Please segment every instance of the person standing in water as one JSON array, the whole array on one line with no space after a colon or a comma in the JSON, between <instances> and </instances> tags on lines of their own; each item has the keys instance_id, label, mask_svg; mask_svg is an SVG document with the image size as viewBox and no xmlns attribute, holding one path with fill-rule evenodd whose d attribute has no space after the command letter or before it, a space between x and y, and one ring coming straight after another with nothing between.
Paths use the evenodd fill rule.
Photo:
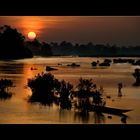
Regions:
<instances>
[{"instance_id":1,"label":"person standing in water","mask_svg":"<svg viewBox=\"0 0 140 140\"><path fill-rule=\"evenodd\" d=\"M123 87L122 83L118 83L118 97L121 97L122 95L122 91L121 90Z\"/></svg>"}]
</instances>

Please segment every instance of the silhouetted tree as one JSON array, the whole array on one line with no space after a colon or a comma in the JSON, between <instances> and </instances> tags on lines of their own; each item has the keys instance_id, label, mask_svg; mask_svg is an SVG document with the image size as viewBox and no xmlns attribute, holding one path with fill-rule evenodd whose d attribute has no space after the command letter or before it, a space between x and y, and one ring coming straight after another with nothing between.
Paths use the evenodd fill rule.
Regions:
<instances>
[{"instance_id":1,"label":"silhouetted tree","mask_svg":"<svg viewBox=\"0 0 140 140\"><path fill-rule=\"evenodd\" d=\"M79 81L79 83L77 87L78 89L77 94L78 92L79 104L78 108L82 110L82 111L86 111L87 113L88 109L89 111L92 105L99 106L103 106L105 105L105 101L104 103L102 96L102 93L97 89L96 84L95 85L92 81L92 79L82 79L82 77ZM91 97L93 98L93 102L90 102L89 99Z\"/></svg>"},{"instance_id":2,"label":"silhouetted tree","mask_svg":"<svg viewBox=\"0 0 140 140\"><path fill-rule=\"evenodd\" d=\"M14 29L7 25L3 25L5 26L0 27L0 58L3 59L14 59L21 58L32 57L32 54L30 50L24 45L24 41L25 37L15 29Z\"/></svg>"},{"instance_id":3,"label":"silhouetted tree","mask_svg":"<svg viewBox=\"0 0 140 140\"><path fill-rule=\"evenodd\" d=\"M80 105L76 106L83 112L87 113L90 108L91 104L90 103L89 98L93 96L92 95L94 91L96 88L96 83L95 85L92 81L92 79L84 79L80 78L79 80L79 84L77 86L77 90L79 90L75 93L77 93L78 100L79 98L78 103Z\"/></svg>"},{"instance_id":4,"label":"silhouetted tree","mask_svg":"<svg viewBox=\"0 0 140 140\"><path fill-rule=\"evenodd\" d=\"M89 97L91 96L91 92L96 88L96 83L95 85L92 81L92 79L84 79L80 78L79 80L79 84L77 85L78 93L78 97L82 98Z\"/></svg>"},{"instance_id":5,"label":"silhouetted tree","mask_svg":"<svg viewBox=\"0 0 140 140\"><path fill-rule=\"evenodd\" d=\"M126 46L119 47L115 45L105 44L97 44L95 45L90 42L86 44L80 44L76 43L73 45L72 43L64 41L63 40L60 44L51 42L50 44L53 54L58 55L70 55L87 56L99 56L103 57L108 56L140 56L140 46L130 46L126 47Z\"/></svg>"},{"instance_id":6,"label":"silhouetted tree","mask_svg":"<svg viewBox=\"0 0 140 140\"><path fill-rule=\"evenodd\" d=\"M46 56L52 56L53 55L52 50L50 44L43 42L41 46L41 55Z\"/></svg>"},{"instance_id":7,"label":"silhouetted tree","mask_svg":"<svg viewBox=\"0 0 140 140\"><path fill-rule=\"evenodd\" d=\"M103 101L102 95L100 91L96 90L95 93L94 91L92 97L93 95L93 105L98 106L104 106L105 105L105 101Z\"/></svg>"},{"instance_id":8,"label":"silhouetted tree","mask_svg":"<svg viewBox=\"0 0 140 140\"><path fill-rule=\"evenodd\" d=\"M63 79L60 83L60 91L59 89L60 97L60 107L63 109L71 109L71 105L72 107L70 99L70 93L71 95L73 88L73 84L72 86L69 82L65 82Z\"/></svg>"},{"instance_id":9,"label":"silhouetted tree","mask_svg":"<svg viewBox=\"0 0 140 140\"><path fill-rule=\"evenodd\" d=\"M60 92L59 90L60 94L60 99L64 100L62 99L68 99L72 91L73 87L74 86L69 83L70 82L65 82L63 79L60 83Z\"/></svg>"},{"instance_id":10,"label":"silhouetted tree","mask_svg":"<svg viewBox=\"0 0 140 140\"><path fill-rule=\"evenodd\" d=\"M42 43L37 39L32 40L34 41L26 41L25 43L27 47L31 50L34 55L45 56L52 56L53 55L52 51L51 44L45 43L47 42L42 42Z\"/></svg>"}]
</instances>

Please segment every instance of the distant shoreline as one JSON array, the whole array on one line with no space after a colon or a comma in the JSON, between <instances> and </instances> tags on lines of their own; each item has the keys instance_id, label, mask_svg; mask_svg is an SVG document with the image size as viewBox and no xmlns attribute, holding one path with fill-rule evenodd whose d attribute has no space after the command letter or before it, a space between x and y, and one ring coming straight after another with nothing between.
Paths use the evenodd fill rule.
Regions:
<instances>
[{"instance_id":1,"label":"distant shoreline","mask_svg":"<svg viewBox=\"0 0 140 140\"><path fill-rule=\"evenodd\" d=\"M64 55L58 55L46 56L36 55L32 57L19 58L7 59L9 58L4 59L0 58L0 61L11 61L23 59L27 59L38 58L42 57L43 58L54 58L52 57L60 58L58 57L63 58L79 58L77 57L82 58L80 57L87 58L87 57L94 58L109 58L107 57L112 58L119 58L117 57L124 58L129 58L127 57L136 58L140 58L140 56L78 56Z\"/></svg>"},{"instance_id":2,"label":"distant shoreline","mask_svg":"<svg viewBox=\"0 0 140 140\"><path fill-rule=\"evenodd\" d=\"M32 58L38 57L42 57L46 58L47 56L47 58L52 57L60 57L64 58L68 57L72 58L81 57L94 57L92 58L96 57L100 57L104 58L109 57L113 58L116 57L124 57L122 58L127 57L138 57L139 59L140 55L130 56L79 56L65 55L59 55L45 56L36 55Z\"/></svg>"}]
</instances>

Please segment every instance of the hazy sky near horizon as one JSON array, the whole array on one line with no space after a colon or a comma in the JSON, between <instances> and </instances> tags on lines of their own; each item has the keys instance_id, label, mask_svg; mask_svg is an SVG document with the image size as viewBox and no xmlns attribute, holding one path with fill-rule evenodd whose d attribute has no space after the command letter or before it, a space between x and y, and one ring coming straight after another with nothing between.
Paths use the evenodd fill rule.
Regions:
<instances>
[{"instance_id":1,"label":"hazy sky near horizon","mask_svg":"<svg viewBox=\"0 0 140 140\"><path fill-rule=\"evenodd\" d=\"M36 33L37 34L37 38L41 41L49 42L53 41L54 42L69 41L75 43L85 43L92 42L95 44L107 44L105 43L120 45L118 46L127 45L140 45L140 16L0 16L0 26L6 25L10 25L11 27L16 28L20 32L27 38L27 36L28 32L32 31Z\"/></svg>"}]
</instances>

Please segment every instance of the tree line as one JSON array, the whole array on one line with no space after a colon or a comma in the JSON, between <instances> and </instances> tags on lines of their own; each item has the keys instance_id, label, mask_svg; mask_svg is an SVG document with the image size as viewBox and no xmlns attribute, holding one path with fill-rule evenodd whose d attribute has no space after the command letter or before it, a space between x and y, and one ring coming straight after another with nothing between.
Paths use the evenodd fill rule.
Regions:
<instances>
[{"instance_id":1,"label":"tree line","mask_svg":"<svg viewBox=\"0 0 140 140\"><path fill-rule=\"evenodd\" d=\"M133 57L140 56L140 46L124 46L118 47L117 45L103 44L94 44L91 42L84 44L73 43L65 41L59 42L61 43L53 42L41 42L37 39L35 39L31 41L27 41L23 35L15 29L10 27L9 25L5 25L1 27L0 28L0 59L9 59L28 58L35 56L33 55L46 56L73 56L92 57L122 57L120 56L128 57L132 56Z\"/></svg>"},{"instance_id":2,"label":"tree line","mask_svg":"<svg viewBox=\"0 0 140 140\"><path fill-rule=\"evenodd\" d=\"M30 48L35 55L50 56L73 56L90 57L133 57L140 56L140 46L123 46L119 47L115 45L103 44L96 44L96 45L91 42L90 42L86 44L80 44L76 43L74 44L70 42L64 41L63 41L59 43L55 42L49 42L51 43L42 42L44 43L38 42L40 41L36 39L33 41L28 41L26 42L27 46L30 46Z\"/></svg>"}]
</instances>

